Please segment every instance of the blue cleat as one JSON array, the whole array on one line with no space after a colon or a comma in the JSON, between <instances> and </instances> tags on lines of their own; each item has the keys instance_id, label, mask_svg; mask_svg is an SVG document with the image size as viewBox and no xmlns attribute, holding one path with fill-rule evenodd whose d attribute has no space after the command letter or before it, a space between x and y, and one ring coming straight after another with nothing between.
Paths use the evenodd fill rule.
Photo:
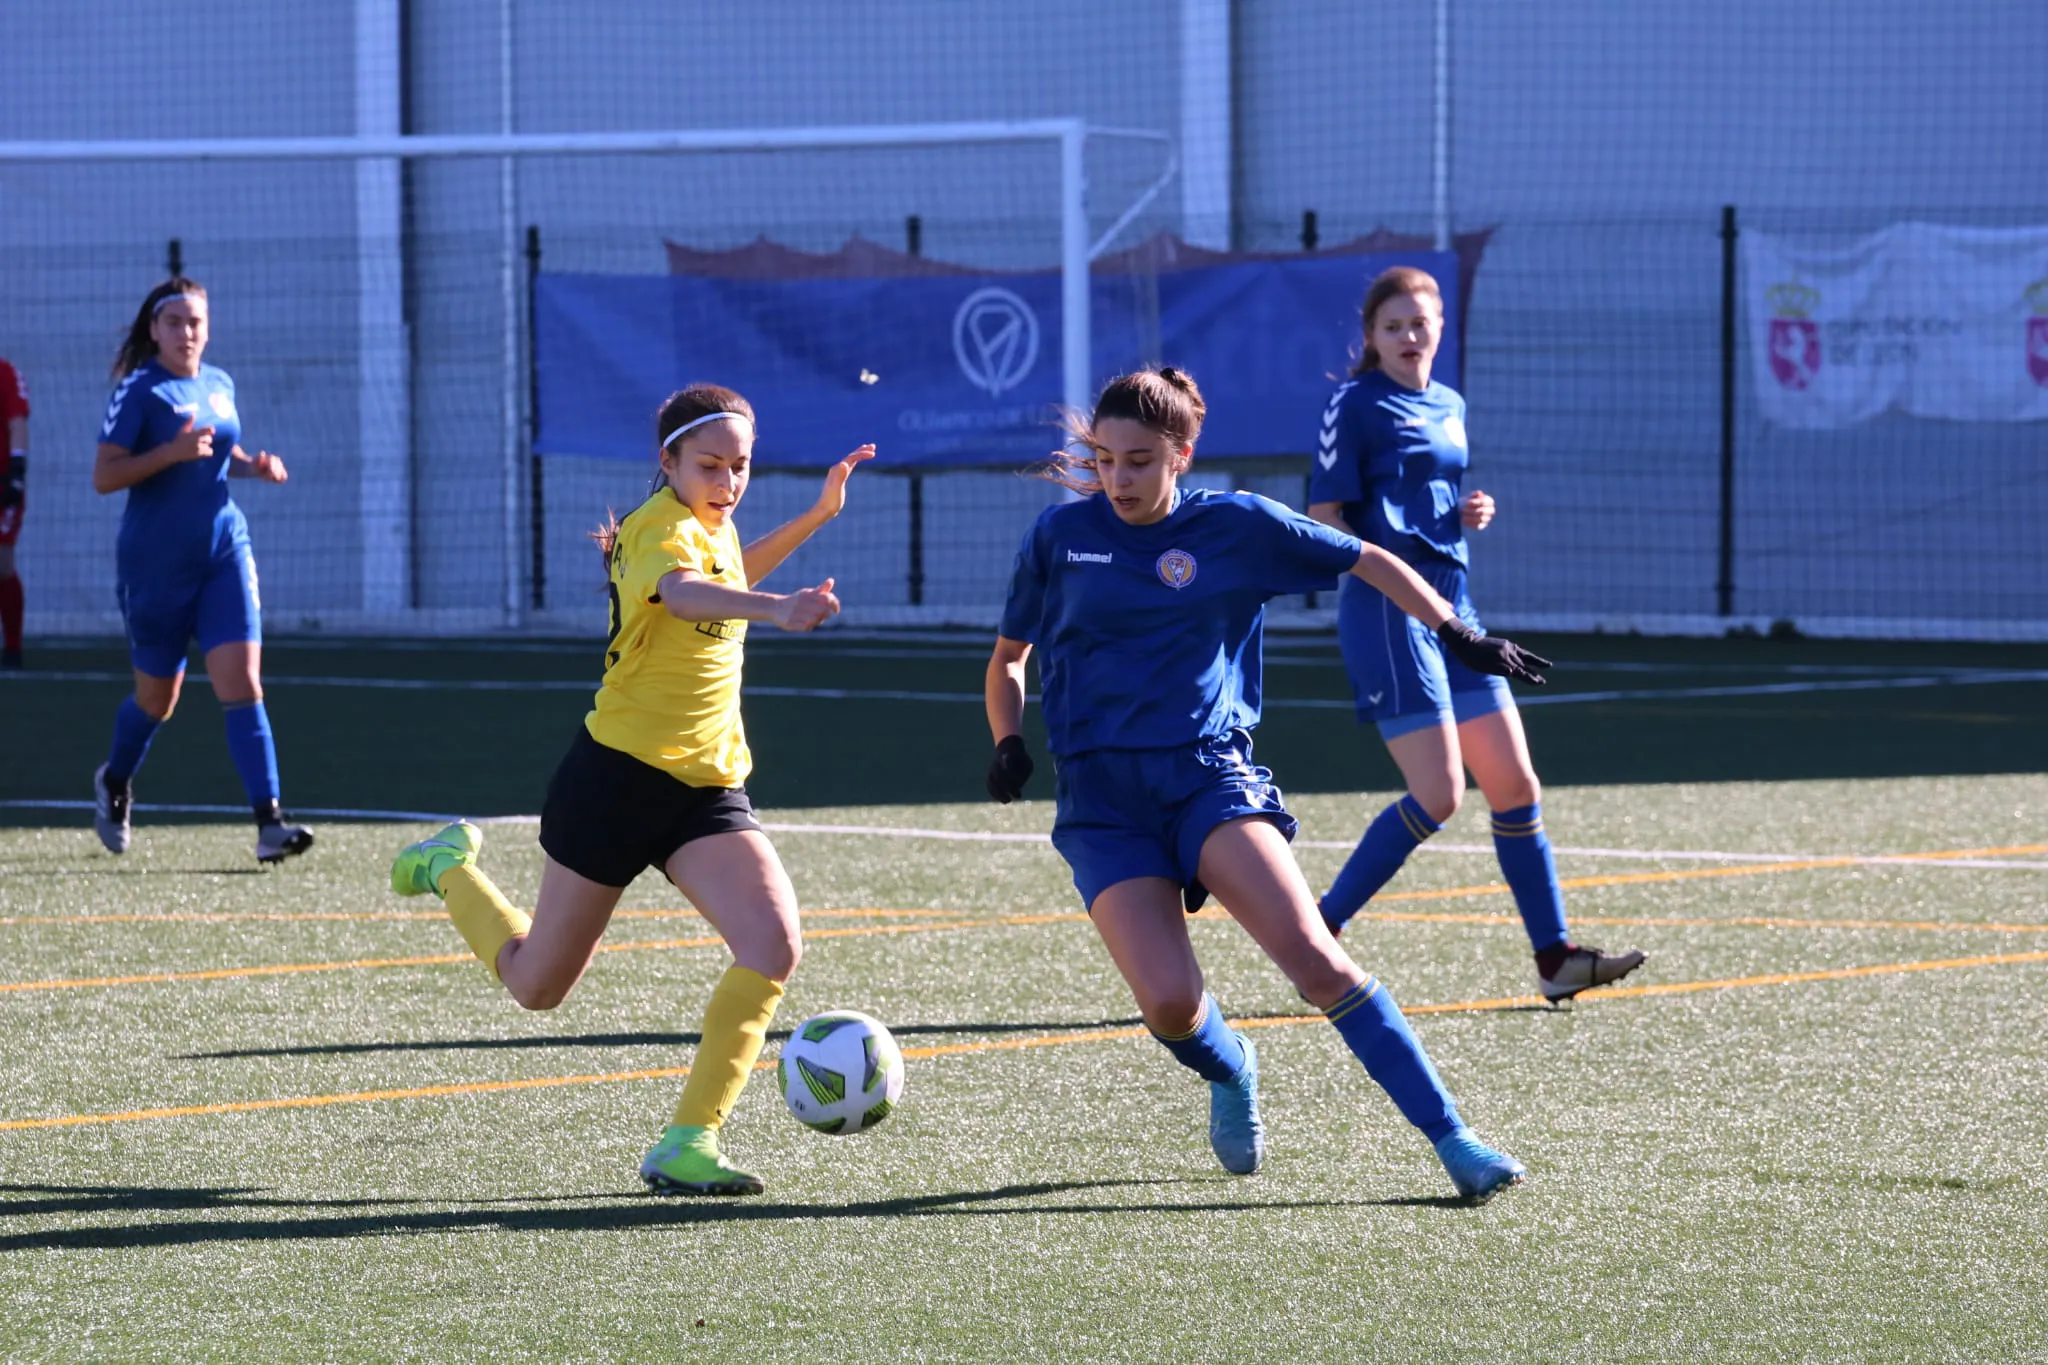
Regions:
<instances>
[{"instance_id":1,"label":"blue cleat","mask_svg":"<svg viewBox=\"0 0 2048 1365\"><path fill-rule=\"evenodd\" d=\"M1474 1204L1484 1203L1500 1190L1523 1181L1527 1169L1518 1161L1481 1143L1467 1128L1461 1126L1435 1143L1435 1150L1461 1196Z\"/></svg>"},{"instance_id":2,"label":"blue cleat","mask_svg":"<svg viewBox=\"0 0 2048 1365\"><path fill-rule=\"evenodd\" d=\"M1213 1151L1226 1171L1241 1175L1253 1174L1260 1168L1265 1152L1265 1131L1257 1106L1257 1055L1250 1039L1234 1031L1244 1050L1244 1065L1237 1078L1229 1082L1211 1082L1210 1139Z\"/></svg>"}]
</instances>

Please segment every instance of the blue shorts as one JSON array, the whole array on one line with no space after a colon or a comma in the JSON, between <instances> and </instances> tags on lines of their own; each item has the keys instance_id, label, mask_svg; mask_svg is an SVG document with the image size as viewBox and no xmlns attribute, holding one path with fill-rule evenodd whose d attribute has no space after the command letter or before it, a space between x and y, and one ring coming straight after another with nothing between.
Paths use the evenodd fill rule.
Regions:
<instances>
[{"instance_id":1,"label":"blue shorts","mask_svg":"<svg viewBox=\"0 0 2048 1365\"><path fill-rule=\"evenodd\" d=\"M253 554L247 542L239 542L196 569L175 569L124 577L117 587L134 670L152 677L169 678L183 673L189 643L196 638L202 653L224 643L261 642L259 589Z\"/></svg>"},{"instance_id":2,"label":"blue shorts","mask_svg":"<svg viewBox=\"0 0 2048 1365\"><path fill-rule=\"evenodd\" d=\"M1475 672L1445 653L1435 633L1355 576L1346 575L1340 583L1338 614L1339 643L1353 690L1359 723L1374 723L1387 740L1441 723L1456 725L1515 705L1505 679ZM1413 567L1474 628L1483 630L1467 589L1465 569L1446 564Z\"/></svg>"},{"instance_id":3,"label":"blue shorts","mask_svg":"<svg viewBox=\"0 0 2048 1365\"><path fill-rule=\"evenodd\" d=\"M1291 841L1298 828L1268 770L1252 763L1250 734L1241 731L1180 749L1094 750L1059 761L1052 843L1071 867L1077 891L1088 908L1106 888L1137 877L1163 877L1181 886L1189 913L1199 908L1208 895L1197 878L1201 850L1208 835L1227 821L1250 816L1265 816Z\"/></svg>"}]
</instances>

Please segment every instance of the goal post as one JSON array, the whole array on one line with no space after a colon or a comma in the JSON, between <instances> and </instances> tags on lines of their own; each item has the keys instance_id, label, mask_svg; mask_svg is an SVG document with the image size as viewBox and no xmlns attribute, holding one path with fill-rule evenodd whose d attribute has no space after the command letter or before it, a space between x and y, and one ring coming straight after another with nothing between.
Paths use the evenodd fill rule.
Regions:
<instances>
[{"instance_id":1,"label":"goal post","mask_svg":"<svg viewBox=\"0 0 2048 1365\"><path fill-rule=\"evenodd\" d=\"M401 166L429 160L498 161L507 166L536 158L792 153L1041 144L1056 150L1061 400L1084 412L1092 398L1090 264L1157 200L1179 173L1175 139L1161 130L1102 126L1072 117L1016 120L622 132L406 134L237 138L0 141L0 166L81 167L144 164L175 166L212 163L353 163L356 210L351 223L355 263L355 365L362 408L356 537L362 564L353 610L324 612L323 623L370 630L419 618L413 592L418 537L411 420L415 402L405 326L406 240L401 229ZM516 628L530 623L525 581L531 548L519 505L529 458L526 312L508 283L501 308L498 455L503 503L501 597L493 612L443 613L452 628ZM1089 184L1090 144L1103 141L1148 144L1156 149L1157 173L1118 196L1129 200L1100 233L1094 230ZM526 271L508 189L499 208L497 277L516 283Z\"/></svg>"}]
</instances>

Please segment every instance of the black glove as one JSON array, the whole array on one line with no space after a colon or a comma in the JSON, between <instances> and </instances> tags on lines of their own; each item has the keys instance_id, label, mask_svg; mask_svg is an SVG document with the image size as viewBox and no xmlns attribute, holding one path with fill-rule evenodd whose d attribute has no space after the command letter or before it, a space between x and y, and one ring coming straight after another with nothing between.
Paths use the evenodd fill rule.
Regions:
<instances>
[{"instance_id":1,"label":"black glove","mask_svg":"<svg viewBox=\"0 0 2048 1365\"><path fill-rule=\"evenodd\" d=\"M1011 735L998 742L987 774L986 787L992 799L999 803L1007 804L1019 798L1035 767L1021 735Z\"/></svg>"},{"instance_id":2,"label":"black glove","mask_svg":"<svg viewBox=\"0 0 2048 1365\"><path fill-rule=\"evenodd\" d=\"M1553 666L1551 661L1524 649L1508 639L1483 635L1460 618L1453 616L1437 628L1437 636L1448 653L1476 672L1501 676L1534 685L1544 685L1547 679L1537 670Z\"/></svg>"},{"instance_id":3,"label":"black glove","mask_svg":"<svg viewBox=\"0 0 2048 1365\"><path fill-rule=\"evenodd\" d=\"M9 508L21 505L25 499L25 476L26 456L16 453L10 459L4 476L0 476L0 508Z\"/></svg>"}]
</instances>

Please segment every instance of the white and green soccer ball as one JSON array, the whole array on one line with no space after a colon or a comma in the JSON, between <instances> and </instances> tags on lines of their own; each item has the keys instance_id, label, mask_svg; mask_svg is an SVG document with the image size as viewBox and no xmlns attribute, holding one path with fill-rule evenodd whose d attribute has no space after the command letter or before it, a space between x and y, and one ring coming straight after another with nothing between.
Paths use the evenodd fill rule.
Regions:
<instances>
[{"instance_id":1,"label":"white and green soccer ball","mask_svg":"<svg viewBox=\"0 0 2048 1365\"><path fill-rule=\"evenodd\" d=\"M841 1009L816 1015L799 1024L782 1046L776 1072L786 1105L797 1119L818 1132L845 1137L873 1127L889 1115L903 1092L904 1070L901 1052L886 1027L869 1015Z\"/></svg>"}]
</instances>

